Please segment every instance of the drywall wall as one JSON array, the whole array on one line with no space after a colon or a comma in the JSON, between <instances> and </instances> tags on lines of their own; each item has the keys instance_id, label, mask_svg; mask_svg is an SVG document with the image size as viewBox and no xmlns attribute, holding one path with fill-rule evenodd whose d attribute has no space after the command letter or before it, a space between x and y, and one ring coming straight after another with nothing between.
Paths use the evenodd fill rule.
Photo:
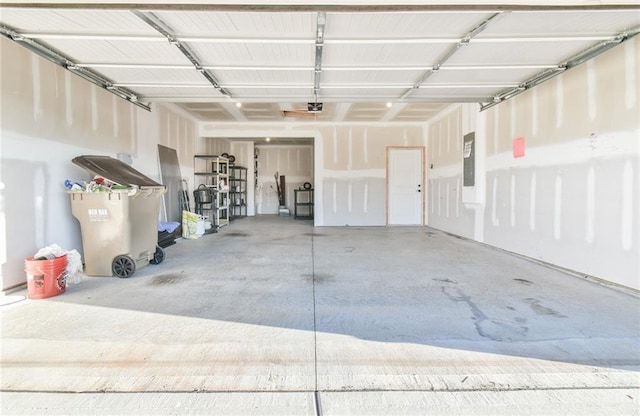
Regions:
<instances>
[{"instance_id":1,"label":"drywall wall","mask_svg":"<svg viewBox=\"0 0 640 416\"><path fill-rule=\"evenodd\" d=\"M69 197L64 186L65 179L80 180L91 180L91 175L71 162L75 156L90 154L116 156L121 152L132 156L133 167L155 180L160 181L157 144L175 148L184 167L192 169L196 124L172 107L154 106L154 112L148 112L128 103L18 46L0 37L0 133L2 137L0 152L0 245L1 283L3 290L25 282L24 259L42 247L55 243L69 250L74 249L82 252L81 233L78 221L72 216Z\"/></svg>"},{"instance_id":2,"label":"drywall wall","mask_svg":"<svg viewBox=\"0 0 640 416\"><path fill-rule=\"evenodd\" d=\"M390 146L426 146L427 134L423 124L415 123L338 123L332 125L310 122L296 122L292 123L252 123L250 127L240 123L200 123L200 136L205 137L215 136L228 138L265 137L310 137L314 139L313 154L313 183L315 192L314 223L318 226L382 226L386 225L386 149ZM271 198L271 205L265 205L265 209L274 210L275 192L269 196L269 189L262 189L263 195L257 194L256 200ZM266 173L265 179L274 183L273 172ZM259 163L259 172L263 171Z\"/></svg>"},{"instance_id":3,"label":"drywall wall","mask_svg":"<svg viewBox=\"0 0 640 416\"><path fill-rule=\"evenodd\" d=\"M300 188L306 182L313 183L313 146L275 145L256 145L258 152L257 164L258 168L258 177L256 195L256 209L258 214L279 214L279 204L277 192L276 175L285 177L285 187L284 191L285 203L291 214L294 215L294 190Z\"/></svg>"},{"instance_id":4,"label":"drywall wall","mask_svg":"<svg viewBox=\"0 0 640 416\"><path fill-rule=\"evenodd\" d=\"M512 99L475 115L476 128L469 128L473 115L463 106L453 107L429 124L430 163L435 165L429 172L429 225L604 280L640 290L640 80L640 41L632 39L600 56ZM481 178L474 189L460 189L462 170L462 155L457 145L461 140L461 133L476 130L476 168ZM524 140L524 153L521 157L514 149L516 139Z\"/></svg>"}]
</instances>

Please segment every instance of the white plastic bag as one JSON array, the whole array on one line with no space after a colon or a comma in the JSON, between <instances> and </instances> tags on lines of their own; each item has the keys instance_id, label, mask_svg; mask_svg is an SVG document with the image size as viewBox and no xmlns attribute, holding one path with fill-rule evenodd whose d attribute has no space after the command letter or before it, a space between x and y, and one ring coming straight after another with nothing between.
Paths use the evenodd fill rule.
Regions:
<instances>
[{"instance_id":1,"label":"white plastic bag","mask_svg":"<svg viewBox=\"0 0 640 416\"><path fill-rule=\"evenodd\" d=\"M83 266L80 254L77 250L72 250L67 253L67 266L66 270L67 274L67 283L73 278L74 283L78 285L81 281L83 272Z\"/></svg>"}]
</instances>

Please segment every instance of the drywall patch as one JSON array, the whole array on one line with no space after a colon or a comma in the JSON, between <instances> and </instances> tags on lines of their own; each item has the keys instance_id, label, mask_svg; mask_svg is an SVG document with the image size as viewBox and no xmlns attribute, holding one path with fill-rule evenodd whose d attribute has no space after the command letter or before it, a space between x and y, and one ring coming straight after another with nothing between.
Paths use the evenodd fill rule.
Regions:
<instances>
[{"instance_id":1,"label":"drywall patch","mask_svg":"<svg viewBox=\"0 0 640 416\"><path fill-rule=\"evenodd\" d=\"M561 176L557 175L555 179L554 208L554 219L553 223L554 229L554 237L557 241L561 239L561 234L562 196L562 180Z\"/></svg>"},{"instance_id":2,"label":"drywall patch","mask_svg":"<svg viewBox=\"0 0 640 416\"><path fill-rule=\"evenodd\" d=\"M633 169L630 161L626 161L624 167L622 181L622 214L621 212L622 246L623 250L631 250L633 243L633 195L634 191L633 182Z\"/></svg>"},{"instance_id":3,"label":"drywall patch","mask_svg":"<svg viewBox=\"0 0 640 416\"><path fill-rule=\"evenodd\" d=\"M586 207L586 226L585 239L588 244L592 244L595 239L595 170L592 164L589 168L587 176L587 184Z\"/></svg>"}]
</instances>

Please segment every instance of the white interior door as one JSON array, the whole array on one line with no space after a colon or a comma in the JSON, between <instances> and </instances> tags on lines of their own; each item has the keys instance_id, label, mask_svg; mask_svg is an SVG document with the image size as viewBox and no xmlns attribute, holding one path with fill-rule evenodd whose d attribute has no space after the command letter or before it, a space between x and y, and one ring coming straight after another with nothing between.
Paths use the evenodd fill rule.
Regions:
<instances>
[{"instance_id":1,"label":"white interior door","mask_svg":"<svg viewBox=\"0 0 640 416\"><path fill-rule=\"evenodd\" d=\"M388 225L423 225L423 153L421 148L389 148L388 153Z\"/></svg>"}]
</instances>

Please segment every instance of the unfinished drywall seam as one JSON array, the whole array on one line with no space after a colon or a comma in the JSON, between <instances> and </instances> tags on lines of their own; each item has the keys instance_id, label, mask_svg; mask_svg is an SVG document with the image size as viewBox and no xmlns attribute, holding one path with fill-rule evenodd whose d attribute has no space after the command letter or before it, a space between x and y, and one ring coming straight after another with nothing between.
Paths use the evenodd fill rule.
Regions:
<instances>
[{"instance_id":1,"label":"unfinished drywall seam","mask_svg":"<svg viewBox=\"0 0 640 416\"><path fill-rule=\"evenodd\" d=\"M40 120L43 116L43 112L41 96L40 66L40 61L37 55L33 54L31 57L32 65L31 63L32 71L32 88L33 110L34 111L33 116L35 121Z\"/></svg>"},{"instance_id":2,"label":"unfinished drywall seam","mask_svg":"<svg viewBox=\"0 0 640 416\"><path fill-rule=\"evenodd\" d=\"M441 217L442 213L442 188L441 190L442 185L442 181L440 179L438 182L438 216Z\"/></svg>"},{"instance_id":3,"label":"unfinished drywall seam","mask_svg":"<svg viewBox=\"0 0 640 416\"><path fill-rule=\"evenodd\" d=\"M363 205L363 211L365 214L368 213L368 202L369 186L368 182L365 182L364 186Z\"/></svg>"},{"instance_id":4,"label":"unfinished drywall seam","mask_svg":"<svg viewBox=\"0 0 640 416\"><path fill-rule=\"evenodd\" d=\"M499 219L497 215L497 204L498 184L498 180L497 176L494 176L493 180L492 201L492 215L491 213L492 224L495 228L499 226Z\"/></svg>"},{"instance_id":5,"label":"unfinished drywall seam","mask_svg":"<svg viewBox=\"0 0 640 416\"><path fill-rule=\"evenodd\" d=\"M555 181L554 192L554 205L553 228L554 232L553 232L555 240L560 240L562 235L561 234L562 208L562 178L560 175L556 175Z\"/></svg>"},{"instance_id":6,"label":"unfinished drywall seam","mask_svg":"<svg viewBox=\"0 0 640 416\"><path fill-rule=\"evenodd\" d=\"M112 134L113 138L118 137L118 112L116 99L120 99L114 95L113 94L111 98L112 104Z\"/></svg>"},{"instance_id":7,"label":"unfinished drywall seam","mask_svg":"<svg viewBox=\"0 0 640 416\"><path fill-rule=\"evenodd\" d=\"M45 171L45 167L41 164L37 164L33 178L34 214L35 232L34 239L37 247L44 247L48 245L46 237L46 211L45 207L46 193L46 185L48 176Z\"/></svg>"},{"instance_id":8,"label":"unfinished drywall seam","mask_svg":"<svg viewBox=\"0 0 640 416\"><path fill-rule=\"evenodd\" d=\"M349 128L348 135L348 158L347 169L350 170L353 168L353 133L352 128Z\"/></svg>"},{"instance_id":9,"label":"unfinished drywall seam","mask_svg":"<svg viewBox=\"0 0 640 416\"><path fill-rule=\"evenodd\" d=\"M621 232L622 249L628 251L632 249L633 243L633 195L634 191L633 180L633 169L630 161L626 161L623 169L622 186L622 203L621 224L622 234Z\"/></svg>"},{"instance_id":10,"label":"unfinished drywall seam","mask_svg":"<svg viewBox=\"0 0 640 416\"><path fill-rule=\"evenodd\" d=\"M516 190L516 181L515 174L511 173L510 194L510 223L512 227L516 227L516 194L515 196Z\"/></svg>"},{"instance_id":11,"label":"unfinished drywall seam","mask_svg":"<svg viewBox=\"0 0 640 416\"><path fill-rule=\"evenodd\" d=\"M445 192L446 198L446 218L449 218L450 216L450 185L449 181L447 181L446 186L446 194Z\"/></svg>"},{"instance_id":12,"label":"unfinished drywall seam","mask_svg":"<svg viewBox=\"0 0 640 416\"><path fill-rule=\"evenodd\" d=\"M625 64L625 82L626 86L625 91L625 103L627 110L632 108L636 105L637 99L637 93L638 87L636 86L637 80L637 69L636 54L634 45L631 41L624 44Z\"/></svg>"},{"instance_id":13,"label":"unfinished drywall seam","mask_svg":"<svg viewBox=\"0 0 640 416\"><path fill-rule=\"evenodd\" d=\"M130 147L132 154L137 155L138 153L138 142L140 139L137 134L138 122L137 112L136 111L141 108L131 105L129 108L129 116L131 121L130 126ZM159 160L157 160L158 165L159 167Z\"/></svg>"},{"instance_id":14,"label":"unfinished drywall seam","mask_svg":"<svg viewBox=\"0 0 640 416\"><path fill-rule=\"evenodd\" d=\"M456 218L459 218L460 214L460 201L462 197L461 188L461 180L460 175L456 175L456 191L455 202L456 200L455 207L455 214ZM458 143L461 140L457 140Z\"/></svg>"},{"instance_id":15,"label":"unfinished drywall seam","mask_svg":"<svg viewBox=\"0 0 640 416\"><path fill-rule=\"evenodd\" d=\"M510 137L513 138L516 136L516 123L517 115L516 104L516 100L510 100Z\"/></svg>"},{"instance_id":16,"label":"unfinished drywall seam","mask_svg":"<svg viewBox=\"0 0 640 416\"><path fill-rule=\"evenodd\" d=\"M338 144L337 133L337 129L335 126L333 129L333 163L337 165L338 159Z\"/></svg>"},{"instance_id":17,"label":"unfinished drywall seam","mask_svg":"<svg viewBox=\"0 0 640 416\"><path fill-rule=\"evenodd\" d=\"M535 171L531 175L530 194L530 211L529 226L531 231L535 231L536 227L536 216L537 194L537 176Z\"/></svg>"},{"instance_id":18,"label":"unfinished drywall seam","mask_svg":"<svg viewBox=\"0 0 640 416\"><path fill-rule=\"evenodd\" d=\"M429 192L431 200L430 203L430 214L434 214L435 212L435 194L434 183L433 179L429 179Z\"/></svg>"},{"instance_id":19,"label":"unfinished drywall seam","mask_svg":"<svg viewBox=\"0 0 640 416\"><path fill-rule=\"evenodd\" d=\"M538 135L539 114L538 111L538 89L534 87L531 91L532 110L531 121L532 122L531 129L531 133L534 137Z\"/></svg>"},{"instance_id":20,"label":"unfinished drywall seam","mask_svg":"<svg viewBox=\"0 0 640 416\"><path fill-rule=\"evenodd\" d=\"M587 178L586 212L586 232L585 239L588 244L593 244L595 240L595 225L596 203L595 192L596 194L595 179L595 170L593 165L591 164L588 171Z\"/></svg>"},{"instance_id":21,"label":"unfinished drywall seam","mask_svg":"<svg viewBox=\"0 0 640 416\"><path fill-rule=\"evenodd\" d=\"M73 126L73 107L71 77L71 72L67 71L64 71L65 87L65 119L68 126Z\"/></svg>"},{"instance_id":22,"label":"unfinished drywall seam","mask_svg":"<svg viewBox=\"0 0 640 416\"><path fill-rule=\"evenodd\" d=\"M563 123L564 115L564 101L563 80L563 76L561 75L556 78L555 82L556 94L555 100L556 110L556 128L561 128Z\"/></svg>"},{"instance_id":23,"label":"unfinished drywall seam","mask_svg":"<svg viewBox=\"0 0 640 416\"><path fill-rule=\"evenodd\" d=\"M588 111L588 115L590 120L596 120L597 114L597 77L595 64L595 60L589 60L586 65L587 73L587 93Z\"/></svg>"},{"instance_id":24,"label":"unfinished drywall seam","mask_svg":"<svg viewBox=\"0 0 640 416\"><path fill-rule=\"evenodd\" d=\"M496 155L498 154L499 144L499 123L501 106L496 106L495 108L494 106L493 129L493 154Z\"/></svg>"},{"instance_id":25,"label":"unfinished drywall seam","mask_svg":"<svg viewBox=\"0 0 640 416\"><path fill-rule=\"evenodd\" d=\"M334 214L337 213L337 181L333 179L332 198L333 198L332 205L333 212Z\"/></svg>"},{"instance_id":26,"label":"unfinished drywall seam","mask_svg":"<svg viewBox=\"0 0 640 416\"><path fill-rule=\"evenodd\" d=\"M92 130L97 132L99 123L98 118L98 112L97 91L97 87L93 84L90 85L91 111L91 116Z\"/></svg>"},{"instance_id":27,"label":"unfinished drywall seam","mask_svg":"<svg viewBox=\"0 0 640 416\"><path fill-rule=\"evenodd\" d=\"M363 139L363 157L365 164L368 164L369 159L368 158L368 128L364 128Z\"/></svg>"}]
</instances>

